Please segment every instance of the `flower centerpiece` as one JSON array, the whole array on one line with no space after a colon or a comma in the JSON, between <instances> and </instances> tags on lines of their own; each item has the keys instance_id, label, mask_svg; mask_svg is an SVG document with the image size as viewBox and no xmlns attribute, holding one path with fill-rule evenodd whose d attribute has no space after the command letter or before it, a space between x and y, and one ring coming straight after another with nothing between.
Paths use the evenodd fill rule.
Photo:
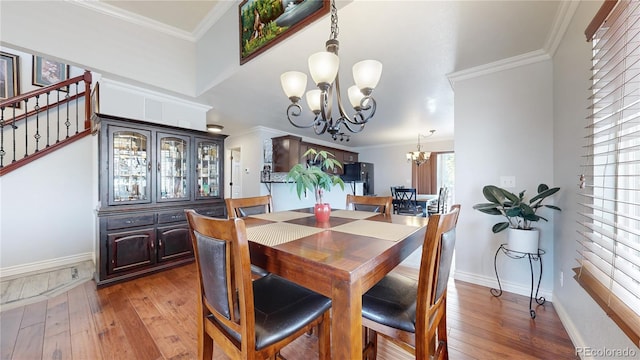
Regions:
<instances>
[{"instance_id":1,"label":"flower centerpiece","mask_svg":"<svg viewBox=\"0 0 640 360\"><path fill-rule=\"evenodd\" d=\"M498 233L509 228L508 237L508 249L525 253L537 253L538 249L539 231L531 225L540 220L548 221L547 219L537 214L537 210L543 207L549 208L554 210L561 211L559 207L552 205L542 205L543 200L559 191L559 187L550 188L545 184L540 184L537 189L538 193L527 202L525 199L525 190L516 195L506 190L493 185L488 185L483 188L483 195L490 203L482 203L474 205L473 208L484 213L492 215L499 215L505 217L507 221L499 222L495 224L492 228L493 233Z\"/></svg>"},{"instance_id":2,"label":"flower centerpiece","mask_svg":"<svg viewBox=\"0 0 640 360\"><path fill-rule=\"evenodd\" d=\"M287 175L287 181L292 181L295 185L296 191L299 199L302 199L302 194L306 191L313 191L316 201L314 212L319 223L328 221L331 209L329 204L323 202L323 195L324 191L330 191L334 185L339 185L344 191L344 183L342 179L335 175L331 175L324 171L333 171L335 167L342 168L342 164L335 159L334 155L326 151L320 151L310 148L304 153L303 157L308 159L306 164L297 164L292 167Z\"/></svg>"}]
</instances>

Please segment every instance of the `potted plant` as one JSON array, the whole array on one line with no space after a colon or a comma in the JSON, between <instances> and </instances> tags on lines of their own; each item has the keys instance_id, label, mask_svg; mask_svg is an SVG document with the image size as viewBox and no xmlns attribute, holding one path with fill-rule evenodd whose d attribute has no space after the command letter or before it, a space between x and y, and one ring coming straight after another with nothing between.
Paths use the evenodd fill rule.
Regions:
<instances>
[{"instance_id":1,"label":"potted plant","mask_svg":"<svg viewBox=\"0 0 640 360\"><path fill-rule=\"evenodd\" d=\"M504 216L507 221L496 223L492 228L493 233L497 233L509 228L507 235L507 249L524 253L538 253L538 248L539 232L537 228L533 228L532 224L540 220L548 221L547 219L537 214L538 209L545 207L555 210L562 211L559 207L552 205L546 205L542 204L543 200L559 191L559 187L550 188L545 184L540 184L537 189L538 193L527 202L525 199L525 190L516 195L506 190L493 185L488 185L483 188L483 195L490 203L482 203L474 205L473 208L487 214Z\"/></svg>"},{"instance_id":2,"label":"potted plant","mask_svg":"<svg viewBox=\"0 0 640 360\"><path fill-rule=\"evenodd\" d=\"M320 151L310 148L304 153L303 158L312 158L305 164L297 164L292 167L287 175L287 181L291 181L295 183L297 194L300 200L304 191L313 191L316 199L316 203L314 209L314 213L318 222L327 222L331 211L329 204L323 202L323 195L324 191L330 191L333 186L337 184L344 190L344 183L342 179L335 175L330 175L322 170L332 171L336 167L342 168L342 164L334 158L334 155L326 151Z\"/></svg>"}]
</instances>

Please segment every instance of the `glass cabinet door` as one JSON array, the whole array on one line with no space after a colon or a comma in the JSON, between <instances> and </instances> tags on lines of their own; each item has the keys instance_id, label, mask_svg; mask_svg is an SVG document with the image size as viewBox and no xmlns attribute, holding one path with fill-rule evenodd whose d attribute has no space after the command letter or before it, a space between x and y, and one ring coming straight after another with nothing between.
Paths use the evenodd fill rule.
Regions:
<instances>
[{"instance_id":1,"label":"glass cabinet door","mask_svg":"<svg viewBox=\"0 0 640 360\"><path fill-rule=\"evenodd\" d=\"M197 185L196 194L196 198L206 198L221 197L221 189L220 185L222 180L221 178L220 163L220 146L218 142L207 140L197 140L196 149L197 156L196 163Z\"/></svg>"},{"instance_id":2,"label":"glass cabinet door","mask_svg":"<svg viewBox=\"0 0 640 360\"><path fill-rule=\"evenodd\" d=\"M189 193L188 176L189 170L189 138L175 135L158 133L158 166L157 179L158 183L157 188L157 201L165 201L188 200L190 196Z\"/></svg>"},{"instance_id":3,"label":"glass cabinet door","mask_svg":"<svg viewBox=\"0 0 640 360\"><path fill-rule=\"evenodd\" d=\"M109 161L111 169L109 179L109 204L114 205L126 203L143 203L150 202L150 173L151 169L149 144L150 132L119 127L112 127L109 131L109 142L110 146Z\"/></svg>"}]
</instances>

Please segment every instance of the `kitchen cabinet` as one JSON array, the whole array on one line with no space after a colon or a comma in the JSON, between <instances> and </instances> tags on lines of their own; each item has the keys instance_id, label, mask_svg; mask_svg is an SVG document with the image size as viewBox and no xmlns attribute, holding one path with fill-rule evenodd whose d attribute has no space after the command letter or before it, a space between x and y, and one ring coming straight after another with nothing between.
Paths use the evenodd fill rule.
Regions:
<instances>
[{"instance_id":1,"label":"kitchen cabinet","mask_svg":"<svg viewBox=\"0 0 640 360\"><path fill-rule=\"evenodd\" d=\"M357 162L358 158L357 153L302 141L300 137L289 135L272 138L273 158L273 172L287 172L296 164L307 161L312 161L314 157L310 156L303 158L303 156L310 147L318 151L327 151L334 155L335 159L339 161L343 164L346 163ZM334 168L332 173L336 175L343 175L344 171L343 168Z\"/></svg>"},{"instance_id":2,"label":"kitchen cabinet","mask_svg":"<svg viewBox=\"0 0 640 360\"><path fill-rule=\"evenodd\" d=\"M224 135L219 135L104 115L98 115L100 172L99 187L100 204L97 210L98 234L96 271L95 278L99 287L108 285L193 261L194 255L184 209L194 209L203 215L226 218L222 184L223 174Z\"/></svg>"},{"instance_id":3,"label":"kitchen cabinet","mask_svg":"<svg viewBox=\"0 0 640 360\"><path fill-rule=\"evenodd\" d=\"M289 135L272 138L272 146L273 150L272 154L273 158L273 172L287 172L295 165L301 161L301 157L307 149L301 152L301 137Z\"/></svg>"}]
</instances>

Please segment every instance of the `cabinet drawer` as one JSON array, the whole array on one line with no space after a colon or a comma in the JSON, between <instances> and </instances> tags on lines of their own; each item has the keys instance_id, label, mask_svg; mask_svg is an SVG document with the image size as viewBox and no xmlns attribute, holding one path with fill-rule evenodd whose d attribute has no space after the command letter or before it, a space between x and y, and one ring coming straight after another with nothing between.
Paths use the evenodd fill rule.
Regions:
<instances>
[{"instance_id":1,"label":"cabinet drawer","mask_svg":"<svg viewBox=\"0 0 640 360\"><path fill-rule=\"evenodd\" d=\"M223 206L212 206L214 207L202 208L196 209L196 212L202 215L208 216L211 217L215 217L224 218L225 216L225 207Z\"/></svg>"},{"instance_id":2,"label":"cabinet drawer","mask_svg":"<svg viewBox=\"0 0 640 360\"><path fill-rule=\"evenodd\" d=\"M159 224L164 223L170 223L175 222L186 221L186 216L183 209L179 211L168 212L164 212L158 213L158 222Z\"/></svg>"},{"instance_id":3,"label":"cabinet drawer","mask_svg":"<svg viewBox=\"0 0 640 360\"><path fill-rule=\"evenodd\" d=\"M126 228L141 226L153 225L155 222L155 214L148 214L146 215L141 215L121 217L110 217L106 219L107 223L107 230L121 229Z\"/></svg>"}]
</instances>

